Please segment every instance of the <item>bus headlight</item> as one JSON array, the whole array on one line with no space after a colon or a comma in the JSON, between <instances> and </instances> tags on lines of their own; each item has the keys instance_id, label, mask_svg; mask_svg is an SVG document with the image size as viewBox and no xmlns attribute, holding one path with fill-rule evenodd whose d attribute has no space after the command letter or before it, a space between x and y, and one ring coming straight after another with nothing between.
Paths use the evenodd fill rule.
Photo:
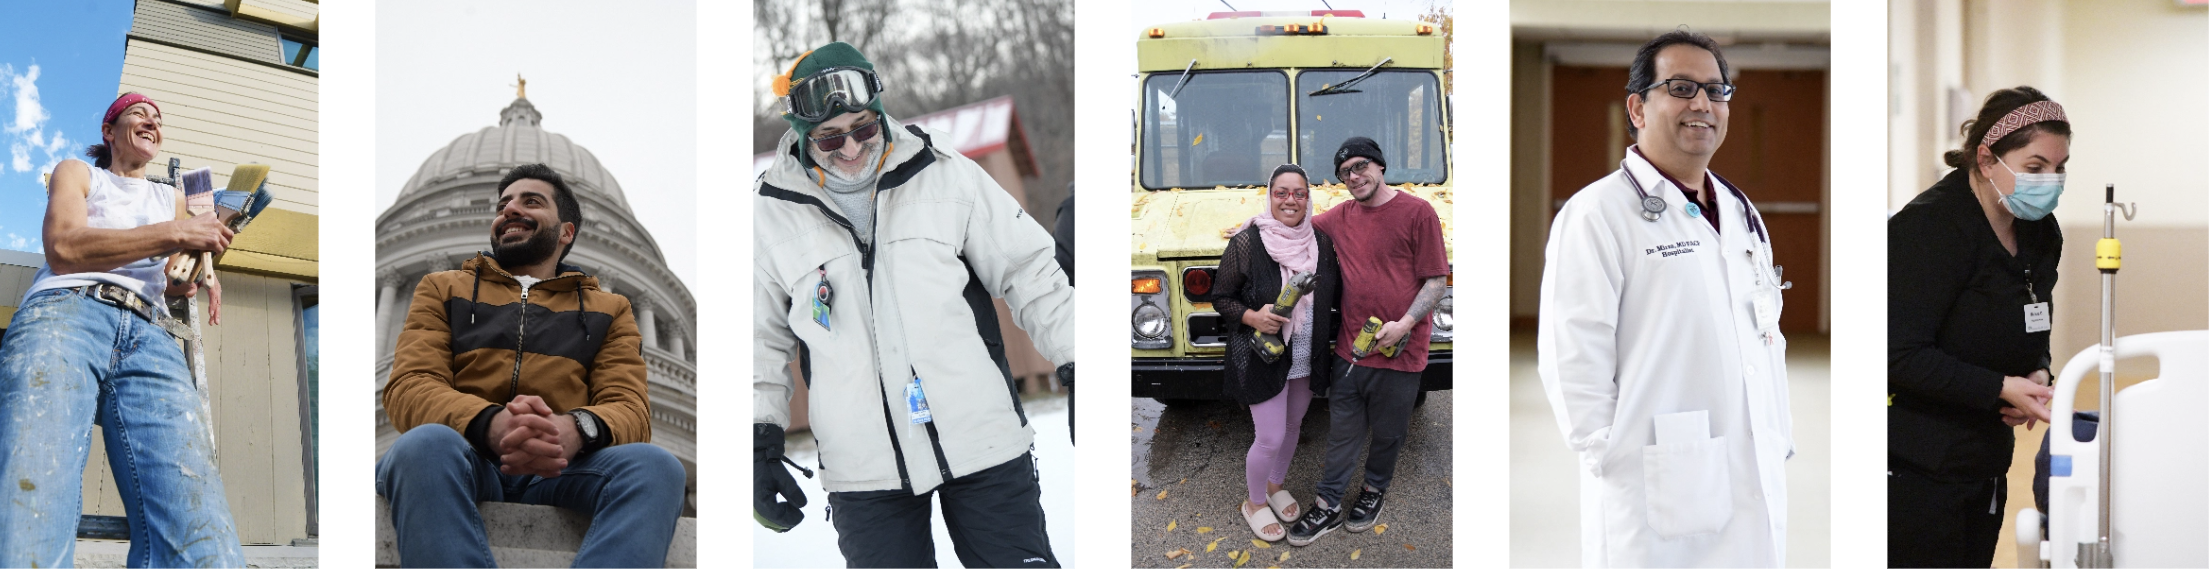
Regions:
<instances>
[{"instance_id":1,"label":"bus headlight","mask_svg":"<svg viewBox=\"0 0 2212 574\"><path fill-rule=\"evenodd\" d=\"M1432 327L1431 342L1449 342L1453 340L1454 317L1454 303L1451 291L1448 287L1444 296L1440 301L1431 316Z\"/></svg>"},{"instance_id":2,"label":"bus headlight","mask_svg":"<svg viewBox=\"0 0 2212 574\"><path fill-rule=\"evenodd\" d=\"M1157 341L1163 341L1169 329L1169 318L1165 311L1150 302L1142 302L1131 314L1132 335L1138 342Z\"/></svg>"}]
</instances>

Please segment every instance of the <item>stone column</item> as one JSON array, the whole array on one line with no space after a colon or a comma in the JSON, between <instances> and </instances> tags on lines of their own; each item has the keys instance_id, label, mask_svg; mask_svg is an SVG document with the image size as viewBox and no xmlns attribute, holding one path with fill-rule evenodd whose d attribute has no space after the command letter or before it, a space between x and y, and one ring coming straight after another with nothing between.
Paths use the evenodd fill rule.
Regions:
<instances>
[{"instance_id":1,"label":"stone column","mask_svg":"<svg viewBox=\"0 0 2212 574\"><path fill-rule=\"evenodd\" d=\"M670 351L679 358L688 361L687 349L688 332L680 322L672 325L669 341L671 346Z\"/></svg>"},{"instance_id":2,"label":"stone column","mask_svg":"<svg viewBox=\"0 0 2212 574\"><path fill-rule=\"evenodd\" d=\"M658 341L657 320L655 308L649 299L642 296L638 296L631 299L638 326L643 336L643 347L648 348L659 348Z\"/></svg>"},{"instance_id":3,"label":"stone column","mask_svg":"<svg viewBox=\"0 0 2212 574\"><path fill-rule=\"evenodd\" d=\"M398 304L395 300L402 278L396 269L380 269L377 275L378 294L376 312L376 324L377 347L380 356L392 352L396 333L391 327L391 319L394 307Z\"/></svg>"}]
</instances>

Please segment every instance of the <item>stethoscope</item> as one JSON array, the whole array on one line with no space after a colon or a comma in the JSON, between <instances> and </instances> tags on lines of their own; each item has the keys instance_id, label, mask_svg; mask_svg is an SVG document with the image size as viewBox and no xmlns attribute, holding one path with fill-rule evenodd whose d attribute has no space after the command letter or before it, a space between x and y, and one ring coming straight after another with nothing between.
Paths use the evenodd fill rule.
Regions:
<instances>
[{"instance_id":1,"label":"stethoscope","mask_svg":"<svg viewBox=\"0 0 2212 574\"><path fill-rule=\"evenodd\" d=\"M1650 222L1657 222L1668 208L1668 203L1664 198L1647 193L1628 167L1624 158L1620 163L1620 172L1639 196L1643 219ZM1760 220L1752 210L1748 197L1735 186L1720 175L1708 173L1735 196L1742 205L1747 230L1759 238L1762 244L1771 245ZM1790 282L1781 280L1782 266L1776 265L1771 279L1777 290L1787 289L1791 286Z\"/></svg>"},{"instance_id":2,"label":"stethoscope","mask_svg":"<svg viewBox=\"0 0 2212 574\"><path fill-rule=\"evenodd\" d=\"M1668 203L1664 198L1647 193L1628 167L1624 158L1620 163L1620 171L1640 198L1643 219L1650 222L1657 222L1668 208ZM1762 243L1767 243L1768 239L1762 224L1752 210L1750 201L1737 187L1720 176L1708 173L1738 198L1743 210L1747 230L1759 238Z\"/></svg>"}]
</instances>

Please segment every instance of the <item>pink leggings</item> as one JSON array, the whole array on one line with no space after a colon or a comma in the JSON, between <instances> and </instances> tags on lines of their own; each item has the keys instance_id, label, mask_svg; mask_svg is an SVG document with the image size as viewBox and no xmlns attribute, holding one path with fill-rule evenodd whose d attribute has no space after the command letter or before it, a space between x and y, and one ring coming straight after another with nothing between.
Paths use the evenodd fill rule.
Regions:
<instances>
[{"instance_id":1,"label":"pink leggings","mask_svg":"<svg viewBox=\"0 0 2212 574\"><path fill-rule=\"evenodd\" d=\"M1248 451L1246 472L1250 503L1263 506L1267 504L1267 484L1282 484L1298 441L1301 421L1312 401L1312 392L1309 387L1309 377L1287 380L1284 390L1269 400L1250 406L1255 428L1255 441Z\"/></svg>"}]
</instances>

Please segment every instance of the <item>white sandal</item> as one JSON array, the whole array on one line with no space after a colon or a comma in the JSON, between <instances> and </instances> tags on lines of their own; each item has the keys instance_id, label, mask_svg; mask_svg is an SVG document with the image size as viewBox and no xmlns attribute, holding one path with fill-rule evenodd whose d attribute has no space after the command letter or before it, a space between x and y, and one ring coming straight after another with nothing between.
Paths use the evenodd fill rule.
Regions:
<instances>
[{"instance_id":1,"label":"white sandal","mask_svg":"<svg viewBox=\"0 0 2212 574\"><path fill-rule=\"evenodd\" d=\"M1295 498L1286 490L1279 490L1268 497L1269 506L1281 522L1290 523L1298 519L1299 514Z\"/></svg>"},{"instance_id":2,"label":"white sandal","mask_svg":"<svg viewBox=\"0 0 2212 574\"><path fill-rule=\"evenodd\" d=\"M1287 531L1271 512L1262 512L1258 509L1247 512L1244 507L1249 501L1241 501L1239 510L1244 515L1255 536L1263 541L1270 542L1282 541ZM1275 526L1278 530L1271 535L1264 531L1264 528L1271 525Z\"/></svg>"}]
</instances>

